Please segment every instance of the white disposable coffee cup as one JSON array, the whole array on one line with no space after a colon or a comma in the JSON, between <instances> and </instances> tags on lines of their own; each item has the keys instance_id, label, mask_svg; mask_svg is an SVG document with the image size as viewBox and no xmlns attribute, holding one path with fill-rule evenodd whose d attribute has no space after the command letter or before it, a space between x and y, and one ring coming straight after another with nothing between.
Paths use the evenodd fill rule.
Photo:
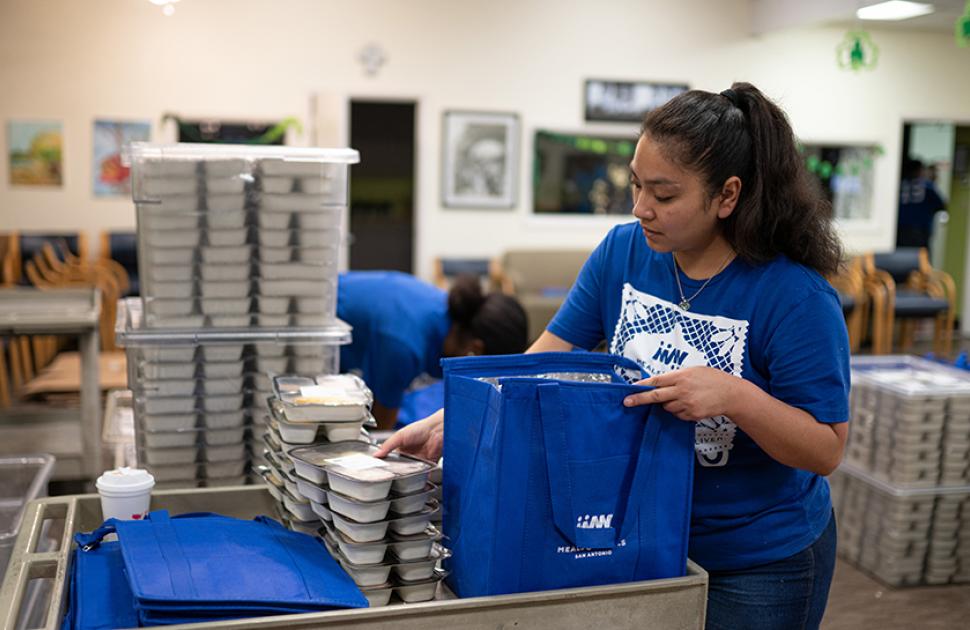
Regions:
<instances>
[{"instance_id":1,"label":"white disposable coffee cup","mask_svg":"<svg viewBox=\"0 0 970 630\"><path fill-rule=\"evenodd\" d=\"M140 520L148 513L150 504L151 491L155 484L154 477L145 470L123 467L104 472L96 481L96 486L100 496L103 515L104 519L114 518L122 520Z\"/></svg>"}]
</instances>

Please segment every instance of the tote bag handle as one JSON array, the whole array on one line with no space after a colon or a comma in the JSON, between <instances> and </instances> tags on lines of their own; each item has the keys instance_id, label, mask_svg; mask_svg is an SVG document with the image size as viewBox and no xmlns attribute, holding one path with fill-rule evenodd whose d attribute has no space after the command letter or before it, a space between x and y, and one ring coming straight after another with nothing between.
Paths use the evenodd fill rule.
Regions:
<instances>
[{"instance_id":1,"label":"tote bag handle","mask_svg":"<svg viewBox=\"0 0 970 630\"><path fill-rule=\"evenodd\" d=\"M480 377L506 377L527 376L542 373L576 372L591 371L599 373L615 373L618 367L634 373L642 378L649 378L638 363L624 356L581 351L573 352L549 352L512 355L474 356L442 359L441 364L446 374L459 375L473 378Z\"/></svg>"},{"instance_id":2,"label":"tote bag handle","mask_svg":"<svg viewBox=\"0 0 970 630\"><path fill-rule=\"evenodd\" d=\"M588 523L578 522L579 512L574 509L568 461L568 449L559 382L541 384L537 386L540 409L540 413L554 522L561 533L578 548L607 549L616 547L627 535L634 519L630 515L635 512L643 493L649 491L649 466L653 460L659 434L658 423L643 420L645 424L641 443L636 454L637 460L627 500L617 527L615 515L608 524L600 522L597 527L589 527Z\"/></svg>"}]
</instances>

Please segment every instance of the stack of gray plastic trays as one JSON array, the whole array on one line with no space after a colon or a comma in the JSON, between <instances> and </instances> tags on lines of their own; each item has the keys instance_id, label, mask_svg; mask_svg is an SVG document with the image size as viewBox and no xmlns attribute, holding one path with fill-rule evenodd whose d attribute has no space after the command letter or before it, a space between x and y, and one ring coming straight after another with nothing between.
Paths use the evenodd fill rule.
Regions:
<instances>
[{"instance_id":1,"label":"stack of gray plastic trays","mask_svg":"<svg viewBox=\"0 0 970 630\"><path fill-rule=\"evenodd\" d=\"M339 346L350 341L350 327L336 319L325 326L293 328L252 328L245 331L226 332L217 329L161 330L144 327L140 302L132 297L119 303L116 342L126 349L129 387L133 394L136 452L139 465L151 471L160 487L192 487L245 484L254 456L262 452L254 442L253 420L261 420L265 410L267 372L300 372L299 365L314 373L336 373L339 368ZM267 365L267 354L274 354L272 367Z\"/></svg>"},{"instance_id":2,"label":"stack of gray plastic trays","mask_svg":"<svg viewBox=\"0 0 970 630\"><path fill-rule=\"evenodd\" d=\"M312 386L318 382L315 378L287 376L275 377L276 385L274 395L268 398L269 411L264 415L262 424L253 424L261 430L262 456L259 472L278 504L280 519L290 528L304 533L317 534L322 521L330 519L325 482L322 487L299 475L294 461L289 454L291 450L303 447L349 441L372 442L365 428L375 425L370 412L373 401L372 393L360 378L348 374L337 377L347 388L348 393L358 400L342 408L340 420L330 421L290 423L285 416L285 404L280 397L280 386L287 387Z\"/></svg>"},{"instance_id":3,"label":"stack of gray plastic trays","mask_svg":"<svg viewBox=\"0 0 970 630\"><path fill-rule=\"evenodd\" d=\"M855 357L852 364L851 416L845 462L830 478L839 525L839 548L842 555L890 585L970 583L970 373L912 356Z\"/></svg>"}]
</instances>

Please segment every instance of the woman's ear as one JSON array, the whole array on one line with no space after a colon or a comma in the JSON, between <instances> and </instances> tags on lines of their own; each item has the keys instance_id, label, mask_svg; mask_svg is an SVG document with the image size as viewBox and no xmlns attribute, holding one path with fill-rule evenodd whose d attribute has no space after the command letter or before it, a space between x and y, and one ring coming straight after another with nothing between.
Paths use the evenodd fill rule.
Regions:
<instances>
[{"instance_id":1,"label":"woman's ear","mask_svg":"<svg viewBox=\"0 0 970 630\"><path fill-rule=\"evenodd\" d=\"M471 338L465 348L466 352L466 356L480 356L484 354L484 343L481 339L475 338Z\"/></svg>"},{"instance_id":2,"label":"woman's ear","mask_svg":"<svg viewBox=\"0 0 970 630\"><path fill-rule=\"evenodd\" d=\"M721 190L714 200L715 205L718 218L725 219L732 214L738 202L742 185L740 178L736 176L731 176L725 182Z\"/></svg>"}]
</instances>

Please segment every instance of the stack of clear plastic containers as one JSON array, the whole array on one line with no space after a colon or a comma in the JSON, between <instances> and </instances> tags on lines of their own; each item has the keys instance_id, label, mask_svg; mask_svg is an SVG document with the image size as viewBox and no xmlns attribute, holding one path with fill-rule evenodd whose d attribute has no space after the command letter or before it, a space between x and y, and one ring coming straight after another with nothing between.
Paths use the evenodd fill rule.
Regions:
<instances>
[{"instance_id":1,"label":"stack of clear plastic containers","mask_svg":"<svg viewBox=\"0 0 970 630\"><path fill-rule=\"evenodd\" d=\"M245 481L253 455L253 421L262 419L271 390L271 373L337 373L339 344L350 342L349 328L335 318L338 253L347 198L348 166L360 160L357 152L349 149L316 149L264 146L133 143L128 151L137 216L141 299L126 301L119 313L117 337L128 353L129 388L133 391L137 456L162 486L233 484Z\"/></svg>"},{"instance_id":2,"label":"stack of clear plastic containers","mask_svg":"<svg viewBox=\"0 0 970 630\"><path fill-rule=\"evenodd\" d=\"M350 327L336 320L327 326L312 328L253 328L246 331L229 333L213 329L166 331L146 328L141 315L141 304L135 297L120 302L115 341L126 349L129 387L133 398L136 452L139 464L152 472L159 487L184 487L244 484L253 456L253 420L262 418L271 388L266 372L278 367L285 369L304 362L316 372L335 373L339 367L339 345L350 342Z\"/></svg>"},{"instance_id":3,"label":"stack of clear plastic containers","mask_svg":"<svg viewBox=\"0 0 970 630\"><path fill-rule=\"evenodd\" d=\"M334 318L336 299L336 273L343 215L347 202L348 166L359 161L358 152L348 149L312 149L226 145L159 145L135 142L130 148L133 194L138 216L138 249L146 327L154 328L321 326Z\"/></svg>"},{"instance_id":4,"label":"stack of clear plastic containers","mask_svg":"<svg viewBox=\"0 0 970 630\"><path fill-rule=\"evenodd\" d=\"M831 477L833 500L840 524L840 553L891 585L970 582L970 437L970 373L914 357L884 357L859 357L853 359L851 417L845 463Z\"/></svg>"}]
</instances>

